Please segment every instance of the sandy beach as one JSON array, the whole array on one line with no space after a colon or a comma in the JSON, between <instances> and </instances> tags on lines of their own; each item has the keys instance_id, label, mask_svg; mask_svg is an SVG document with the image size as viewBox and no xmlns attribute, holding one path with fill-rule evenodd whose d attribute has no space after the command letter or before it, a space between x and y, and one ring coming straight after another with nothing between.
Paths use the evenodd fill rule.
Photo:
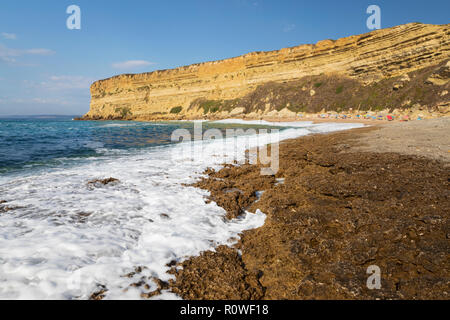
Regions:
<instances>
[{"instance_id":1,"label":"sandy beach","mask_svg":"<svg viewBox=\"0 0 450 320\"><path fill-rule=\"evenodd\" d=\"M258 165L228 166L219 171L209 170L207 177L195 185L211 192L208 201L214 201L226 210L229 217L236 217L236 208L244 208L252 213L259 209L268 215L264 227L244 232L235 247L223 246L188 259L172 270L177 280L170 283L171 290L186 299L449 299L448 287L450 272L448 264L450 195L448 164L450 160L450 118L379 125L343 132L308 136L283 142L280 147L280 169L276 176L260 176ZM380 266L382 287L378 290L369 290L366 286L366 270L369 265ZM261 196L257 201L254 195L258 192Z\"/></svg>"}]
</instances>

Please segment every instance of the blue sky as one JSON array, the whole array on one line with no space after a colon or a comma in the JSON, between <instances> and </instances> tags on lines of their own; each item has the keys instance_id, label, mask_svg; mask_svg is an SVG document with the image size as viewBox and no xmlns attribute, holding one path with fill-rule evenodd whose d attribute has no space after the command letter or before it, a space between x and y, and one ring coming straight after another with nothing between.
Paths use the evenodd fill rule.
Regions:
<instances>
[{"instance_id":1,"label":"blue sky","mask_svg":"<svg viewBox=\"0 0 450 320\"><path fill-rule=\"evenodd\" d=\"M366 8L372 4L380 5L382 16L382 29L410 22L441 24L449 23L450 1L446 0L411 1L397 0L384 1L346 0L339 1L211 0L169 1L133 0L124 1L114 0L39 0L6 0L0 2L0 115L25 114L83 114L89 110L89 86L94 81L122 73L136 73L171 68L184 65L236 56L253 51L271 50L368 32ZM67 7L74 4L81 8L81 30L70 30L66 28Z\"/></svg>"}]
</instances>

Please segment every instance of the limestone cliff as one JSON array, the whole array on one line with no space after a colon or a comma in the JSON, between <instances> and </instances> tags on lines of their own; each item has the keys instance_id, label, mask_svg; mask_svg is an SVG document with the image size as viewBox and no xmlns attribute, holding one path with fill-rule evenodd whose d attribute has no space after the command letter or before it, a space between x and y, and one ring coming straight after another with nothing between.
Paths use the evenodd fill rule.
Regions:
<instances>
[{"instance_id":1,"label":"limestone cliff","mask_svg":"<svg viewBox=\"0 0 450 320\"><path fill-rule=\"evenodd\" d=\"M172 69L140 74L126 74L95 82L91 87L91 101L90 110L83 119L137 119L141 120L178 118L225 117L242 113L260 115L281 112L317 111L321 109L345 109L351 107L371 109L378 103L377 96L385 99L379 107L395 108L416 103L440 105L449 99L448 93L442 95L448 87L448 62L450 55L450 25L430 25L414 23L335 40L323 40L314 45L305 45L268 52L255 52L229 59L203 63ZM382 90L375 94L367 88L376 88L376 84L384 82L390 96L395 94L399 97L387 100ZM421 93L417 92L416 78L420 80ZM365 95L363 100L354 96ZM285 99L291 93L292 99ZM348 103L352 98L353 104Z\"/></svg>"}]
</instances>

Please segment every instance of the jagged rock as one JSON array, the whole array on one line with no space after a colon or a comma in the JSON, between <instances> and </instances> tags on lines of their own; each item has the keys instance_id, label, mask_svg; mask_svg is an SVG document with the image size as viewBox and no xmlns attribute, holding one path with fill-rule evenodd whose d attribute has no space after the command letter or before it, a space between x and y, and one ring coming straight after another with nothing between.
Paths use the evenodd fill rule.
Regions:
<instances>
[{"instance_id":1,"label":"jagged rock","mask_svg":"<svg viewBox=\"0 0 450 320\"><path fill-rule=\"evenodd\" d=\"M445 114L450 113L450 102L445 102L438 104L436 107L441 114Z\"/></svg>"},{"instance_id":2,"label":"jagged rock","mask_svg":"<svg viewBox=\"0 0 450 320\"><path fill-rule=\"evenodd\" d=\"M441 86L446 85L450 80L450 60L446 65L442 67L436 72L431 75L426 81L426 83L428 83Z\"/></svg>"},{"instance_id":3,"label":"jagged rock","mask_svg":"<svg viewBox=\"0 0 450 320\"><path fill-rule=\"evenodd\" d=\"M7 201L3 200L1 200L0 203L0 213L5 213L11 211L15 209L17 209L17 207L13 207L6 205Z\"/></svg>"},{"instance_id":4,"label":"jagged rock","mask_svg":"<svg viewBox=\"0 0 450 320\"><path fill-rule=\"evenodd\" d=\"M232 110L229 114L230 116L234 116L244 113L245 109L243 108L236 108Z\"/></svg>"},{"instance_id":5,"label":"jagged rock","mask_svg":"<svg viewBox=\"0 0 450 320\"><path fill-rule=\"evenodd\" d=\"M87 183L88 187L92 188L97 187L99 187L107 185L114 185L120 182L119 181L119 180L115 178L109 177L111 178L102 179L98 179L92 180Z\"/></svg>"},{"instance_id":6,"label":"jagged rock","mask_svg":"<svg viewBox=\"0 0 450 320\"><path fill-rule=\"evenodd\" d=\"M408 74L404 74L401 79L401 81L406 82L411 81L411 80Z\"/></svg>"},{"instance_id":7,"label":"jagged rock","mask_svg":"<svg viewBox=\"0 0 450 320\"><path fill-rule=\"evenodd\" d=\"M413 105L412 110L412 111L419 110L424 110L424 108L421 104L417 103Z\"/></svg>"},{"instance_id":8,"label":"jagged rock","mask_svg":"<svg viewBox=\"0 0 450 320\"><path fill-rule=\"evenodd\" d=\"M295 117L296 115L296 113L288 109L289 108L285 108L283 109L277 114L281 117L287 118L291 117Z\"/></svg>"},{"instance_id":9,"label":"jagged rock","mask_svg":"<svg viewBox=\"0 0 450 320\"><path fill-rule=\"evenodd\" d=\"M402 88L403 88L404 84L402 83L396 83L395 85L394 83L393 90L394 90L396 91Z\"/></svg>"},{"instance_id":10,"label":"jagged rock","mask_svg":"<svg viewBox=\"0 0 450 320\"><path fill-rule=\"evenodd\" d=\"M399 123L382 128L364 128L354 131L315 136L307 136L280 144L280 169L276 176L284 178L284 184L277 184L275 177L260 175L259 166L230 166L218 171L209 171L209 178L202 179L196 186L209 191L213 200L233 217L240 207L254 213L258 208L267 215L264 226L243 233L235 248L221 247L214 251L207 251L184 261L171 270L177 280L169 282L173 291L185 299L263 299L267 300L300 299L445 299L449 299L448 282L448 218L450 210L448 199L447 171L445 163L432 160L438 158L436 152L420 152L414 151L419 145L441 147L448 136L448 119L443 118L438 121ZM367 289L368 265L378 265L382 271L382 287L378 290ZM240 189L242 193L224 193L223 188ZM255 191L264 190L264 194L256 202ZM415 146L410 149L405 144L405 138Z\"/></svg>"}]
</instances>

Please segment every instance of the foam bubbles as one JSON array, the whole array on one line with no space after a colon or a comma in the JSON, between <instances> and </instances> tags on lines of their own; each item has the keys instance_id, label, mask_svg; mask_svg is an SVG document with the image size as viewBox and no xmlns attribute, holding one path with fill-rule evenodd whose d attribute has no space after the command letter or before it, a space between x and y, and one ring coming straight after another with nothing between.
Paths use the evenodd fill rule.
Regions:
<instances>
[{"instance_id":1,"label":"foam bubbles","mask_svg":"<svg viewBox=\"0 0 450 320\"><path fill-rule=\"evenodd\" d=\"M243 217L230 221L224 219L225 211L214 203L204 203L208 192L184 185L196 181L207 167L220 168L221 164L237 156L243 160L245 148L260 146L278 140L293 138L313 132L328 132L361 126L357 124L325 124L315 125L303 123L281 131L278 136L269 133L259 137L254 136L195 143L202 156L192 157L192 144L188 142L120 153L107 154L101 159L84 160L77 166L52 168L46 171L29 172L20 176L0 176L0 200L7 200L9 206L17 209L0 215L0 299L86 299L101 286L107 287L106 299L140 299L141 289L129 287L131 283L139 281L141 276L156 277L167 281L170 277L166 264L174 260L179 261L221 244L228 244L244 230L260 227L264 224L265 216L262 212L246 213ZM87 181L110 177L118 178L120 183L90 188ZM142 274L129 278L124 276L139 266L146 266ZM177 298L173 293L165 292L157 298L171 299Z\"/></svg>"}]
</instances>

